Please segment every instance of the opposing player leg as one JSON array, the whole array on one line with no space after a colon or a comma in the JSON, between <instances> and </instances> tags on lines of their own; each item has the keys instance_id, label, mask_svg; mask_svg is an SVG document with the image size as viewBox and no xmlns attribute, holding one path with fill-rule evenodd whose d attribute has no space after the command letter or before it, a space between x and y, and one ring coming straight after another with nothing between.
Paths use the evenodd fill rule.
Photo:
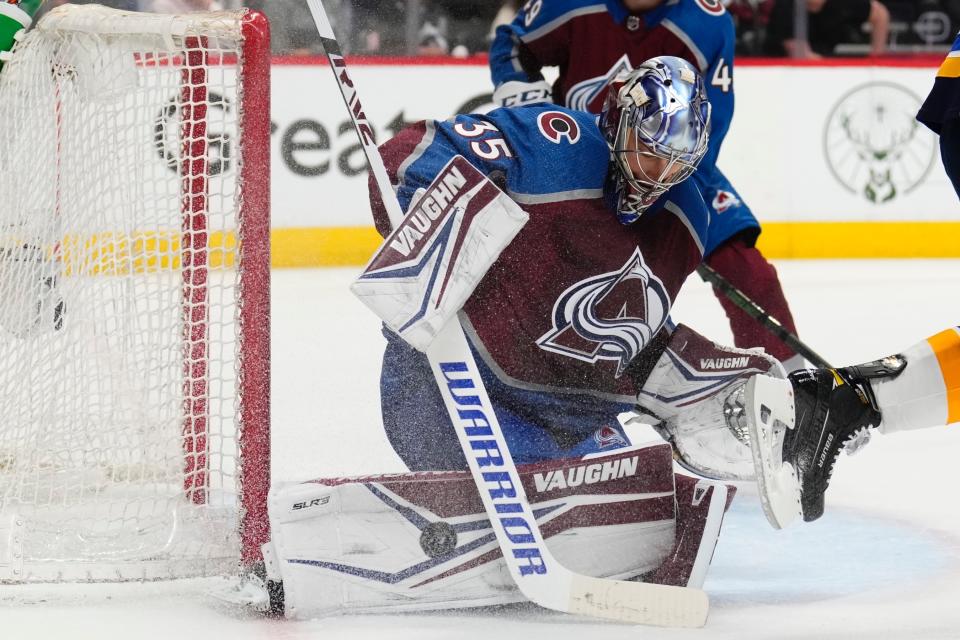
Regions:
<instances>
[{"instance_id":1,"label":"opposing player leg","mask_svg":"<svg viewBox=\"0 0 960 640\"><path fill-rule=\"evenodd\" d=\"M799 515L809 522L823 515L825 495L840 451L854 452L865 444L874 428L883 434L960 423L960 328L951 328L927 339L898 354L880 360L838 369L803 370L791 374L788 381L752 380L746 387L744 411L757 459L759 483L768 519L776 527L783 527Z\"/></svg>"},{"instance_id":2,"label":"opposing player leg","mask_svg":"<svg viewBox=\"0 0 960 640\"><path fill-rule=\"evenodd\" d=\"M902 373L895 378L884 378L872 382L878 408L884 417L878 429L884 434L908 430L960 423L960 327L953 327L928 338L904 351L900 357L907 362Z\"/></svg>"}]
</instances>

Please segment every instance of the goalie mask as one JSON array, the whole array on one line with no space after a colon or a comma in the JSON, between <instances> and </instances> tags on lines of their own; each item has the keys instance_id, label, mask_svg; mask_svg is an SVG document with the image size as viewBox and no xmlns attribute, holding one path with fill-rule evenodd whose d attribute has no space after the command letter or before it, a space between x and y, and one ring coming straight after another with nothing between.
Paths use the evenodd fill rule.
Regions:
<instances>
[{"instance_id":1,"label":"goalie mask","mask_svg":"<svg viewBox=\"0 0 960 640\"><path fill-rule=\"evenodd\" d=\"M634 70L611 83L600 119L600 124L613 156L615 187L618 195L617 216L624 225L635 222L645 210L665 192L691 175L707 150L710 107L702 78L693 66L681 58L662 56L648 60Z\"/></svg>"}]
</instances>

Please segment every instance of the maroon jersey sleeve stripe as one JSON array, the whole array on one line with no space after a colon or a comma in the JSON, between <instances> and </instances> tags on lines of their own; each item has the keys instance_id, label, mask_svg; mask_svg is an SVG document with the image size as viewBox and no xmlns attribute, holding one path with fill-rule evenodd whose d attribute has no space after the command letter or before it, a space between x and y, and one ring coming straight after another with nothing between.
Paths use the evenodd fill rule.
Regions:
<instances>
[{"instance_id":1,"label":"maroon jersey sleeve stripe","mask_svg":"<svg viewBox=\"0 0 960 640\"><path fill-rule=\"evenodd\" d=\"M409 165L418 156L423 153L424 147L423 143L429 128L427 122L421 121L407 127L379 148L391 183L395 185L399 183L398 172L402 177L402 168ZM375 226L379 234L385 238L389 235L392 229L379 189L372 172L369 173L368 183L370 204Z\"/></svg>"}]
</instances>

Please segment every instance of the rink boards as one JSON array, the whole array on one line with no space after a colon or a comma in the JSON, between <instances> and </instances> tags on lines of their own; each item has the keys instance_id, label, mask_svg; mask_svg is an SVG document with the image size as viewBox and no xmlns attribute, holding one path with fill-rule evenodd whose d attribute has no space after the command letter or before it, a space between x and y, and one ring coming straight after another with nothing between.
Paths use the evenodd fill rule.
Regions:
<instances>
[{"instance_id":1,"label":"rink boards","mask_svg":"<svg viewBox=\"0 0 960 640\"><path fill-rule=\"evenodd\" d=\"M937 137L913 118L933 83L938 59L867 65L864 60L786 66L782 61L756 60L740 63L735 74L736 112L718 163L765 228L759 244L772 258L960 257L960 205L940 163ZM325 58L275 58L272 69L271 186L274 266L358 265L365 263L379 241L369 212L365 160ZM483 59L351 59L350 64L365 112L380 141L388 139L407 123L427 118L446 119L457 113L491 110L489 71ZM211 161L226 171L236 159L232 140L222 134L219 120L236 107L228 99L211 103L209 130ZM156 105L157 121L148 120L132 134L142 136L143 152L163 173L168 141L156 133L160 122L169 115L169 101ZM99 229L100 236L115 234L116 229ZM233 237L222 239L226 248L236 244Z\"/></svg>"},{"instance_id":2,"label":"rink boards","mask_svg":"<svg viewBox=\"0 0 960 640\"><path fill-rule=\"evenodd\" d=\"M914 116L932 85L938 59L870 64L857 60L787 66L781 61L744 61L738 65L735 78L737 99L735 116L718 163L764 225L761 247L774 258L879 257L960 257L960 205L940 163L937 137L916 122ZM324 58L276 58L272 70L272 197L274 266L363 264L380 240L371 227L364 158ZM446 119L456 113L491 109L489 72L484 60L420 59L351 59L352 72L368 118L383 141L407 123L426 118Z\"/></svg>"},{"instance_id":3,"label":"rink boards","mask_svg":"<svg viewBox=\"0 0 960 640\"><path fill-rule=\"evenodd\" d=\"M930 59L869 67L860 61L789 66L773 61L742 62L736 71L737 110L718 163L764 225L762 247L772 257L960 257L960 206L940 163L936 136L915 122L914 115L932 84L938 60ZM351 264L361 262L379 240L371 228L362 156L328 70L318 60L278 59L273 66L273 145L274 265ZM483 61L386 60L355 60L352 70L368 116L382 140L394 134L402 123L491 108L489 72Z\"/></svg>"}]
</instances>

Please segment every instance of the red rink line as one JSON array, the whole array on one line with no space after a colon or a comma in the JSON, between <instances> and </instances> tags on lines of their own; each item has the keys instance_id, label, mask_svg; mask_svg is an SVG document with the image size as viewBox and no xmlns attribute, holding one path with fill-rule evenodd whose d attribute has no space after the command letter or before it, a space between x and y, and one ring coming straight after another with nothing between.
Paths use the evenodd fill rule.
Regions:
<instances>
[{"instance_id":1,"label":"red rink line","mask_svg":"<svg viewBox=\"0 0 960 640\"><path fill-rule=\"evenodd\" d=\"M937 68L942 61L946 51L941 55L924 55L897 57L844 58L832 58L817 60L796 60L785 58L761 58L741 57L736 60L736 66L741 67L879 67L902 68ZM486 54L480 54L465 58L456 58L448 56L414 56L408 57L386 56L347 56L346 61L351 66L487 66L488 60ZM311 66L328 64L324 56L274 56L271 63L276 66Z\"/></svg>"}]
</instances>

